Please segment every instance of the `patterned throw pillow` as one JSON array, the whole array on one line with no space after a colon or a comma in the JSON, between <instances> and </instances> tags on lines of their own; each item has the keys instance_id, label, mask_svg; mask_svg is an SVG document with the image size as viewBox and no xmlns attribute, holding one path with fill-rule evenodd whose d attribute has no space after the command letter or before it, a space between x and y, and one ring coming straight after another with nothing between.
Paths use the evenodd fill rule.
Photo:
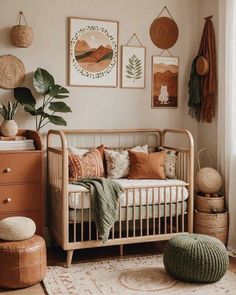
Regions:
<instances>
[{"instance_id":1,"label":"patterned throw pillow","mask_svg":"<svg viewBox=\"0 0 236 295\"><path fill-rule=\"evenodd\" d=\"M82 178L93 177L100 177L104 176L104 168L101 153L98 149L93 149L82 156L73 154L69 154L69 182L76 181Z\"/></svg>"},{"instance_id":2,"label":"patterned throw pillow","mask_svg":"<svg viewBox=\"0 0 236 295\"><path fill-rule=\"evenodd\" d=\"M117 151L104 149L105 154L107 171L107 176L108 178L117 179L124 178L128 176L130 167L130 163L128 151ZM131 149L132 150L137 152L141 152L148 153L148 145L143 145L145 146L138 146Z\"/></svg>"},{"instance_id":3,"label":"patterned throw pillow","mask_svg":"<svg viewBox=\"0 0 236 295\"><path fill-rule=\"evenodd\" d=\"M160 151L166 151L165 166L165 173L167 178L172 179L176 178L176 167L178 156L178 152L174 150L164 149L166 148L160 147L157 149Z\"/></svg>"}]
</instances>

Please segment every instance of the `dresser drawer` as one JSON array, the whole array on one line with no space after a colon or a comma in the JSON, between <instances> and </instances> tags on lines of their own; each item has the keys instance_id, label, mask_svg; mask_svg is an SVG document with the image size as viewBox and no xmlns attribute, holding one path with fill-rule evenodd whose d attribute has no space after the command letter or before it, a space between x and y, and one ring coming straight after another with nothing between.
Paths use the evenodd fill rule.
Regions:
<instances>
[{"instance_id":1,"label":"dresser drawer","mask_svg":"<svg viewBox=\"0 0 236 295\"><path fill-rule=\"evenodd\" d=\"M37 212L22 212L18 214L11 213L1 214L0 215L0 220L8 217L17 216L21 216L30 218L35 222L36 226L36 234L43 236L43 231L42 218L41 213Z\"/></svg>"},{"instance_id":2,"label":"dresser drawer","mask_svg":"<svg viewBox=\"0 0 236 295\"><path fill-rule=\"evenodd\" d=\"M18 153L7 153L9 154L1 153L0 156L0 184L17 182L15 183L24 182L33 182L41 180L42 166L41 168L42 162L41 153L34 152L30 153Z\"/></svg>"},{"instance_id":3,"label":"dresser drawer","mask_svg":"<svg viewBox=\"0 0 236 295\"><path fill-rule=\"evenodd\" d=\"M10 185L6 186L4 185L0 186L0 213L7 212L23 211L32 210L36 210L40 209L42 194L42 189L40 184L24 184L20 185Z\"/></svg>"}]
</instances>

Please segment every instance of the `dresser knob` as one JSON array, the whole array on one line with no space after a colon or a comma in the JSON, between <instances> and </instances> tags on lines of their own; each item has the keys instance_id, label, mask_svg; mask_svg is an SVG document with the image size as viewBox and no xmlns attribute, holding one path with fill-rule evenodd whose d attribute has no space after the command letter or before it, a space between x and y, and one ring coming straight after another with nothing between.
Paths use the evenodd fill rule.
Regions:
<instances>
[{"instance_id":1,"label":"dresser knob","mask_svg":"<svg viewBox=\"0 0 236 295\"><path fill-rule=\"evenodd\" d=\"M10 171L11 173L11 168L6 168L5 171L9 173Z\"/></svg>"},{"instance_id":2,"label":"dresser knob","mask_svg":"<svg viewBox=\"0 0 236 295\"><path fill-rule=\"evenodd\" d=\"M9 203L13 200L9 197L7 198L6 198L5 202L8 203Z\"/></svg>"}]
</instances>

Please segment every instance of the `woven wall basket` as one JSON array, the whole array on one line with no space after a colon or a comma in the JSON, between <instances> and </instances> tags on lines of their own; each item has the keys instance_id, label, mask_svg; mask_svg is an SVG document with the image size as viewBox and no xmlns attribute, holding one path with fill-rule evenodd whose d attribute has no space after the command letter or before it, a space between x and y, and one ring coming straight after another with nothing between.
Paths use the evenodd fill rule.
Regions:
<instances>
[{"instance_id":1,"label":"woven wall basket","mask_svg":"<svg viewBox=\"0 0 236 295\"><path fill-rule=\"evenodd\" d=\"M10 36L11 42L14 46L19 47L26 48L30 46L32 44L33 40L33 32L32 28L26 25L17 25L12 27Z\"/></svg>"},{"instance_id":2,"label":"woven wall basket","mask_svg":"<svg viewBox=\"0 0 236 295\"><path fill-rule=\"evenodd\" d=\"M2 55L4 56L0 56L0 87L8 89L12 89L18 86L23 82L25 75L25 69L24 65L21 61L21 60L16 57L12 55Z\"/></svg>"}]
</instances>

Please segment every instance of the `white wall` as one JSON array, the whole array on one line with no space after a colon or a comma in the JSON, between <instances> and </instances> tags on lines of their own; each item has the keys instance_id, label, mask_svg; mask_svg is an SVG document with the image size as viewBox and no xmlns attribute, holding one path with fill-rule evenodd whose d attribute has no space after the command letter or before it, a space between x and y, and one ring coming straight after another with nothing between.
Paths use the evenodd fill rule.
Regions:
<instances>
[{"instance_id":1,"label":"white wall","mask_svg":"<svg viewBox=\"0 0 236 295\"><path fill-rule=\"evenodd\" d=\"M215 161L214 165L217 166L217 143L218 137L217 122L218 124L217 117L217 105L215 112L215 117L212 123L199 123L198 128L198 136L197 134L198 142L198 151L202 148L207 147L212 153L214 157ZM199 36L201 37L205 20L204 22L204 17L211 15L213 15L212 21L214 26L216 38L217 58L217 65L218 63L218 59L219 53L218 55L219 43L219 0L199 0ZM212 160L208 153L202 153L201 157L203 165L212 165ZM216 94L216 105L217 103L218 97ZM220 81L217 82L220 83Z\"/></svg>"},{"instance_id":2,"label":"white wall","mask_svg":"<svg viewBox=\"0 0 236 295\"><path fill-rule=\"evenodd\" d=\"M199 21L198 14L199 6L198 0L149 0L145 1L129 0L99 0L89 0L85 1L79 0L47 0L35 1L23 0L11 1L0 0L0 54L13 54L20 58L25 65L27 74L26 85L30 85L33 71L38 67L44 68L54 75L56 82L63 85L67 85L67 73L68 51L67 40L68 22L67 18L71 16L117 20L120 24L119 31L119 45L126 44L130 37L135 32L147 49L146 89L139 90L112 88L67 87L70 91L70 97L68 101L74 113L65 115L68 123L68 128L111 128L179 127L189 128L197 141L197 123L188 116L187 102L188 98L187 86L192 59L198 47ZM149 29L151 24L165 5L168 7L179 27L179 38L177 43L171 51L173 55L179 56L180 65L179 78L179 105L177 109L151 109L151 56L160 54L161 50L155 47L149 38ZM10 27L16 24L19 10L23 10L28 21L34 31L34 41L32 46L26 49L13 47L9 41L9 35ZM16 119L21 128L34 128L35 124L33 118L21 110ZM13 91L0 89L0 99L7 99L13 96ZM51 124L49 128L55 127Z\"/></svg>"}]
</instances>

